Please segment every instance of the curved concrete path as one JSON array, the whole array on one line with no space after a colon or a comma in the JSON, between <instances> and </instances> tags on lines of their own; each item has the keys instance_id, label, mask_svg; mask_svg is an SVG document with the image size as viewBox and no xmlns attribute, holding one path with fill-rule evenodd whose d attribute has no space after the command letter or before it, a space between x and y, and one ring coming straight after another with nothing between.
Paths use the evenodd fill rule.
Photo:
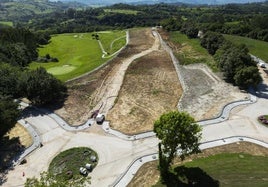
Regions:
<instances>
[{"instance_id":1,"label":"curved concrete path","mask_svg":"<svg viewBox=\"0 0 268 187\"><path fill-rule=\"evenodd\" d=\"M40 137L35 129L26 121L22 119L17 122L22 125L24 128L28 130L29 134L30 134L33 141L32 145L23 151L23 152L13 164L14 165L21 163L21 162L26 156L39 147L40 147L41 142Z\"/></svg>"}]
</instances>

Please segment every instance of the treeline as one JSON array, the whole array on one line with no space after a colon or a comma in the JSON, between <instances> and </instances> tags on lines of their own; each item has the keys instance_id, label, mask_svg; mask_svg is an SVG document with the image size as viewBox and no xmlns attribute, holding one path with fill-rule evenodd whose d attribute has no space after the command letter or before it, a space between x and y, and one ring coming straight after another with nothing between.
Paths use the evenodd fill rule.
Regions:
<instances>
[{"instance_id":1,"label":"treeline","mask_svg":"<svg viewBox=\"0 0 268 187\"><path fill-rule=\"evenodd\" d=\"M167 12L166 10L171 9L171 5L160 5L142 6L138 7L134 6L126 5L128 11L129 10L136 11L136 13L125 13L115 12L119 9L124 9L125 5L115 5L115 6L103 8L89 8L82 10L78 10L70 8L63 12L59 11L46 15L40 15L36 17L32 20L30 25L26 24L32 29L37 30L45 30L52 34L59 33L85 32L89 32L102 30L115 29L123 29L135 27L148 27L158 25L161 20L172 15L176 16L175 12ZM114 10L116 11L107 12L106 9Z\"/></svg>"},{"instance_id":2,"label":"treeline","mask_svg":"<svg viewBox=\"0 0 268 187\"><path fill-rule=\"evenodd\" d=\"M54 102L58 102L64 99L67 91L65 85L50 74L48 74L44 68L39 68L35 70L28 70L27 65L34 59L38 57L37 48L41 43L47 43L50 36L44 33L35 34L26 29L20 28L7 28L1 29L0 40L1 45L0 50L0 122L1 120L0 129L0 138L14 126L20 114L17 103L13 101L16 99L27 97L33 104L38 105L48 104Z\"/></svg>"},{"instance_id":3,"label":"treeline","mask_svg":"<svg viewBox=\"0 0 268 187\"><path fill-rule=\"evenodd\" d=\"M249 51L245 45L238 46L226 40L221 33L213 32L208 29L204 29L200 36L200 44L207 50L209 54L213 55L214 58L217 64L216 65L223 73L224 77L226 81L240 87L240 88L245 89L249 88L251 86L256 87L262 80L255 62L254 62L249 54ZM185 22L180 19L173 18L169 18L162 21L161 25L168 31L180 31L188 36L188 38L197 38L199 31L199 24L193 21L189 21Z\"/></svg>"},{"instance_id":4,"label":"treeline","mask_svg":"<svg viewBox=\"0 0 268 187\"><path fill-rule=\"evenodd\" d=\"M69 8L70 7L77 8L81 8L85 6L85 5L72 1L74 2L64 2L64 3L60 1L40 0L1 0L0 7L0 20L9 21L11 21L16 24L16 23L27 22L32 19L41 14L45 14L60 10L63 11Z\"/></svg>"},{"instance_id":5,"label":"treeline","mask_svg":"<svg viewBox=\"0 0 268 187\"><path fill-rule=\"evenodd\" d=\"M224 34L228 34L244 36L259 40L268 41L268 15L255 15L242 18L235 21L226 22L226 20L223 15L213 14L209 14L211 15L205 15L201 17L207 17L202 19L202 22L199 22L199 27L201 30L219 32Z\"/></svg>"},{"instance_id":6,"label":"treeline","mask_svg":"<svg viewBox=\"0 0 268 187\"><path fill-rule=\"evenodd\" d=\"M39 32L34 34L27 29L23 28L16 28L6 27L0 29L0 62L3 62L8 63L14 66L26 67L26 66L38 57L38 53L37 49L39 45L43 45L48 43L50 39L50 35L45 32Z\"/></svg>"},{"instance_id":7,"label":"treeline","mask_svg":"<svg viewBox=\"0 0 268 187\"><path fill-rule=\"evenodd\" d=\"M240 45L238 46L224 39L224 37L220 34L209 31L205 33L205 34L201 39L201 46L207 49L210 54L213 55L218 67L223 73L225 80L244 89L248 89L251 86L256 87L262 80L255 62L253 60L249 54L248 48L244 45Z\"/></svg>"},{"instance_id":8,"label":"treeline","mask_svg":"<svg viewBox=\"0 0 268 187\"><path fill-rule=\"evenodd\" d=\"M46 30L52 33L86 32L111 29L123 29L128 28L161 25L167 20L171 19L176 20L173 25L169 24L171 30L177 29L178 25L182 26L182 24L193 23L200 30L218 32L228 34L233 34L250 37L256 39L267 41L268 39L268 2L263 3L256 3L240 5L232 4L220 6L196 6L192 7L188 5L171 5L167 4L143 5L135 5L118 4L107 7L93 8L79 9L69 8L64 11L60 10L49 14L45 14L36 15L30 22L30 26L27 21L27 24L30 28L36 30Z\"/></svg>"}]
</instances>

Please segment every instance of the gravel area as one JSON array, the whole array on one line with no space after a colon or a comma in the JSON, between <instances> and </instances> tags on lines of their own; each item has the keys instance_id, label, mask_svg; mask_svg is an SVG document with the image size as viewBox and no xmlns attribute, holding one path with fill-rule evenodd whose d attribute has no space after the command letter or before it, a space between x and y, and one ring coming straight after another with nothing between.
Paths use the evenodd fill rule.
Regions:
<instances>
[{"instance_id":1,"label":"gravel area","mask_svg":"<svg viewBox=\"0 0 268 187\"><path fill-rule=\"evenodd\" d=\"M209 69L206 65L202 64L192 64L194 65L183 66L181 70L182 76L186 85L187 90L184 90L184 94L180 101L179 106L180 110L186 111L192 115L196 120L200 120L212 118L218 116L225 104L235 101L247 99L248 95L249 94L241 92L238 88L231 85L227 83Z\"/></svg>"}]
</instances>

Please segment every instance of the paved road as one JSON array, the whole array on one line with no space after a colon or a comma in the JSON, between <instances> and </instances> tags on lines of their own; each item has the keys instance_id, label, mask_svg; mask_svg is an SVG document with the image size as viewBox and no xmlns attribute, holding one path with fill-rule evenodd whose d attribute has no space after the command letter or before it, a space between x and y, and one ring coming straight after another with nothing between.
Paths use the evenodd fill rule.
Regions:
<instances>
[{"instance_id":1,"label":"paved road","mask_svg":"<svg viewBox=\"0 0 268 187\"><path fill-rule=\"evenodd\" d=\"M145 133L134 136L128 136L110 129L107 123L102 126L108 134L96 133L99 126L93 125L89 128L81 129L66 129L64 125L53 117L53 114L45 115L37 111L34 115L30 115L24 118L25 121L21 121L28 129L32 128L33 134L38 135L39 139L35 139L35 145L38 145L38 141L42 142L44 146L38 148L27 156L27 163L23 165L17 165L8 173L7 182L2 186L22 186L27 177L38 176L40 172L47 170L50 162L58 153L72 147L85 146L93 148L98 154L100 159L98 165L91 175L92 177L92 186L108 186L115 183L113 182L118 180L118 176L125 176L122 181L129 181L133 175L125 175L126 168L130 168L130 163L133 163L133 170L129 169L130 173L136 172L141 164L151 159L155 159L154 155L157 151L158 140L154 136L152 132ZM204 124L202 133L203 133L202 142L210 142L214 147L230 141L225 138L236 136L245 136L268 142L268 129L257 122L257 117L262 114L267 114L268 112L266 93L266 90L261 90L259 95L262 97L256 99L254 104L246 105L234 109L227 107L224 113L229 114L224 121L220 119L214 124L208 125ZM133 162L138 159L139 164ZM225 142L217 139L226 139ZM22 172L25 172L25 177L22 176ZM215 142L210 141L219 140ZM147 157L142 156L147 155Z\"/></svg>"}]
</instances>

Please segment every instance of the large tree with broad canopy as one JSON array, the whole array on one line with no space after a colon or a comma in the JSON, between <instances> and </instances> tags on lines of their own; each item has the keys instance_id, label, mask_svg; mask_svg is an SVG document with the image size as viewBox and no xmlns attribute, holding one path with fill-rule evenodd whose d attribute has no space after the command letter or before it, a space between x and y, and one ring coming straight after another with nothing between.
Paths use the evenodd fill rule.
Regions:
<instances>
[{"instance_id":1,"label":"large tree with broad canopy","mask_svg":"<svg viewBox=\"0 0 268 187\"><path fill-rule=\"evenodd\" d=\"M167 175L173 160L177 154L178 154L182 161L186 156L192 154L200 152L199 146L199 142L201 138L201 127L197 124L195 122L194 118L189 115L188 113L184 112L173 111L168 113L164 113L154 124L154 131L156 135L160 140L159 147L159 167L162 179L165 180L166 176Z\"/></svg>"}]
</instances>

